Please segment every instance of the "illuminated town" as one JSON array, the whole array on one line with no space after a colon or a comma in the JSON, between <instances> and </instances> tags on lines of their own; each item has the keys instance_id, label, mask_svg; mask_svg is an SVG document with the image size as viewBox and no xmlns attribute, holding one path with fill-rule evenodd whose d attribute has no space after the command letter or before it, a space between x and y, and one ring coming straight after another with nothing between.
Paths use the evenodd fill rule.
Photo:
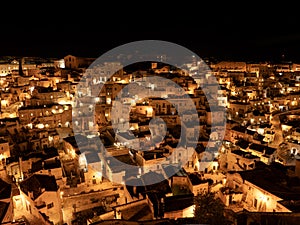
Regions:
<instances>
[{"instance_id":1,"label":"illuminated town","mask_svg":"<svg viewBox=\"0 0 300 225\"><path fill-rule=\"evenodd\" d=\"M164 62L165 56L159 56L157 61L127 67L116 61L107 61L96 68L98 72L105 75L117 71L110 80L103 76L97 80L84 80L87 85L86 90L78 85L93 72L89 67L96 59L67 54L64 58L49 58L2 56L0 63L0 224L86 225L127 224L230 224L234 225L279 224L297 224L300 219L300 64L290 61L268 62L220 61L210 57L198 62L193 58L179 69ZM182 118L177 110L179 106L189 109L189 101L179 96L188 95L198 116L199 124L190 123L189 114ZM204 63L210 68L204 75L206 79L215 78L219 86L216 90L208 85L200 88L198 79ZM173 86L166 83L148 81L151 76L160 77L178 84ZM117 105L118 95L127 85L131 92ZM220 213L214 209L208 201L209 193L213 193L212 204L217 204ZM149 169L135 171L123 169L124 165ZM185 153L192 148L192 154L188 160L183 160ZM207 99L212 95L216 96L213 107ZM155 184L148 181L154 177L161 180ZM103 145L92 144L96 138ZM119 124L117 133L112 124ZM158 118L155 123L151 123L153 118ZM224 134L219 133L223 125ZM181 140L184 133L187 140ZM104 157L103 148L108 155ZM82 100L77 102L77 95Z\"/></svg>"}]
</instances>

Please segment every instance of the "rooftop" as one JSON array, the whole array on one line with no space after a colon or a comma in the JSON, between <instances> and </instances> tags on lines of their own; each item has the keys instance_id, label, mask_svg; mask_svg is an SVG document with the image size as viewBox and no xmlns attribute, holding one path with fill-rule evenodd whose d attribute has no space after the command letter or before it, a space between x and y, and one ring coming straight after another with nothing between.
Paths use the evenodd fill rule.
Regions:
<instances>
[{"instance_id":1,"label":"rooftop","mask_svg":"<svg viewBox=\"0 0 300 225\"><path fill-rule=\"evenodd\" d=\"M88 163L94 163L99 162L101 161L97 152L95 151L88 151L90 152L86 152L85 155L86 159Z\"/></svg>"},{"instance_id":2,"label":"rooftop","mask_svg":"<svg viewBox=\"0 0 300 225\"><path fill-rule=\"evenodd\" d=\"M292 178L286 175L286 172L275 165L271 164L270 166L266 165L258 167L252 170L242 171L236 172L240 174L243 179L248 181L257 186L273 194L278 197L282 198L284 200L300 200L300 193L292 188L300 187L300 180L296 178Z\"/></svg>"},{"instance_id":3,"label":"rooftop","mask_svg":"<svg viewBox=\"0 0 300 225\"><path fill-rule=\"evenodd\" d=\"M33 175L24 180L20 183L20 188L25 194L29 196L29 193L32 192L33 194L33 199L35 199L39 197L43 192L44 191L56 192L58 189L59 188L57 184L54 176L52 176L41 174L33 174Z\"/></svg>"},{"instance_id":4,"label":"rooftop","mask_svg":"<svg viewBox=\"0 0 300 225\"><path fill-rule=\"evenodd\" d=\"M111 170L115 173L128 170L128 166L136 166L136 165L132 159L128 154L125 155L114 156L112 157L110 156L106 158L106 162L107 161L109 165ZM129 169L129 173L130 171L132 169Z\"/></svg>"},{"instance_id":5,"label":"rooftop","mask_svg":"<svg viewBox=\"0 0 300 225\"><path fill-rule=\"evenodd\" d=\"M236 143L236 145L243 149L247 149L251 143L243 139L239 139Z\"/></svg>"},{"instance_id":6,"label":"rooftop","mask_svg":"<svg viewBox=\"0 0 300 225\"><path fill-rule=\"evenodd\" d=\"M145 151L143 157L145 160L151 160L155 159L162 158L164 157L163 153L159 152L157 152Z\"/></svg>"},{"instance_id":7,"label":"rooftop","mask_svg":"<svg viewBox=\"0 0 300 225\"><path fill-rule=\"evenodd\" d=\"M119 132L117 135L124 138L128 140L134 140L135 138L135 136L130 134L129 132Z\"/></svg>"},{"instance_id":8,"label":"rooftop","mask_svg":"<svg viewBox=\"0 0 300 225\"><path fill-rule=\"evenodd\" d=\"M246 127L237 125L237 126L232 127L231 130L233 130L241 133L245 133L247 128Z\"/></svg>"},{"instance_id":9,"label":"rooftop","mask_svg":"<svg viewBox=\"0 0 300 225\"><path fill-rule=\"evenodd\" d=\"M153 183L153 180L161 180L161 182L160 182L145 186L146 190L146 192L151 192L153 191L159 193L163 196L168 193L172 193L172 191L167 180L165 179L164 179L163 175L152 171L142 175L141 178L145 184L148 184Z\"/></svg>"},{"instance_id":10,"label":"rooftop","mask_svg":"<svg viewBox=\"0 0 300 225\"><path fill-rule=\"evenodd\" d=\"M243 157L243 158L252 159L259 159L259 157L251 154L251 153L240 150L233 150L232 153Z\"/></svg>"},{"instance_id":11,"label":"rooftop","mask_svg":"<svg viewBox=\"0 0 300 225\"><path fill-rule=\"evenodd\" d=\"M251 145L250 143L249 149L250 149L263 153L267 155L272 155L276 150L276 148L271 147L264 145L253 143Z\"/></svg>"},{"instance_id":12,"label":"rooftop","mask_svg":"<svg viewBox=\"0 0 300 225\"><path fill-rule=\"evenodd\" d=\"M191 194L181 195L171 196L167 197L164 199L165 203L165 212L168 212L182 210L193 205L194 203L194 196L191 192Z\"/></svg>"},{"instance_id":13,"label":"rooftop","mask_svg":"<svg viewBox=\"0 0 300 225\"><path fill-rule=\"evenodd\" d=\"M88 140L86 136L82 135L77 135L75 136L71 136L63 138L64 141L69 143L70 144L75 148L78 148L78 144L79 142L81 146L84 146L86 142L87 145Z\"/></svg>"},{"instance_id":14,"label":"rooftop","mask_svg":"<svg viewBox=\"0 0 300 225\"><path fill-rule=\"evenodd\" d=\"M134 221L140 221L149 220L153 218L153 214L149 205L150 204L142 203L144 204L139 204L135 205L132 201L132 203L130 203L125 206L126 208L121 210L123 220L124 219Z\"/></svg>"},{"instance_id":15,"label":"rooftop","mask_svg":"<svg viewBox=\"0 0 300 225\"><path fill-rule=\"evenodd\" d=\"M187 176L187 173L185 172L183 168L176 167L172 165L162 165L162 167L164 171L167 176L167 177L178 176L183 176L181 177Z\"/></svg>"},{"instance_id":16,"label":"rooftop","mask_svg":"<svg viewBox=\"0 0 300 225\"><path fill-rule=\"evenodd\" d=\"M198 185L204 183L208 182L207 181L207 180L202 179L200 175L197 173L188 173L188 176L190 180L193 185Z\"/></svg>"},{"instance_id":17,"label":"rooftop","mask_svg":"<svg viewBox=\"0 0 300 225\"><path fill-rule=\"evenodd\" d=\"M61 168L62 166L60 160L57 158L53 159L55 160L44 161L44 169L46 170L50 169Z\"/></svg>"}]
</instances>

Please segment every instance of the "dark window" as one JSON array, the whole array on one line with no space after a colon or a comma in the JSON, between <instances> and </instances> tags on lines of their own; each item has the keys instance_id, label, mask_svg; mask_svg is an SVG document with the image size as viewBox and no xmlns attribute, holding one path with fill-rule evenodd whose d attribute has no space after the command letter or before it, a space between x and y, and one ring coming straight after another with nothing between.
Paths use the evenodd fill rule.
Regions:
<instances>
[{"instance_id":1,"label":"dark window","mask_svg":"<svg viewBox=\"0 0 300 225\"><path fill-rule=\"evenodd\" d=\"M257 208L257 199L255 197L254 202L254 207Z\"/></svg>"},{"instance_id":2,"label":"dark window","mask_svg":"<svg viewBox=\"0 0 300 225\"><path fill-rule=\"evenodd\" d=\"M53 207L54 206L53 202L47 205L47 209L49 209Z\"/></svg>"}]
</instances>

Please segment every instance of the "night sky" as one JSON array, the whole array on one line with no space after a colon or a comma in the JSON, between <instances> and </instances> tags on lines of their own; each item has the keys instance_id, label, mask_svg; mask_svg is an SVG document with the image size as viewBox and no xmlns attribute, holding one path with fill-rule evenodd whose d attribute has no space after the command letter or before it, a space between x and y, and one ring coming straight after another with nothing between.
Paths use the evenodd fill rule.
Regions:
<instances>
[{"instance_id":1,"label":"night sky","mask_svg":"<svg viewBox=\"0 0 300 225\"><path fill-rule=\"evenodd\" d=\"M2 15L0 42L0 55L55 57L59 58L69 54L88 57L98 57L105 52L115 47L133 41L153 39L173 42L181 45L195 52L201 57L214 57L226 60L282 60L300 62L300 19L296 6L285 1L276 6L272 5L264 6L255 3L251 6L243 3L238 8L213 2L208 6L189 3L182 5L175 3L170 8L164 7L156 3L151 4L141 3L139 10L132 8L127 10L121 6L117 9L111 6L101 7L91 3L83 6L79 4L76 10L70 9L59 9L55 4L50 7L49 12L42 9L21 12L21 19L17 19L12 15Z\"/></svg>"}]
</instances>

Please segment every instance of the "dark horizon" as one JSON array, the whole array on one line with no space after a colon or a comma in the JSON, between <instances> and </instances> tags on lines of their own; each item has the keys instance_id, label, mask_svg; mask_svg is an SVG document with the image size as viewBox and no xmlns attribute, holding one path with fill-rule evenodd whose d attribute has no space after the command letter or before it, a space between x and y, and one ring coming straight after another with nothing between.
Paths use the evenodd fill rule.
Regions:
<instances>
[{"instance_id":1,"label":"dark horizon","mask_svg":"<svg viewBox=\"0 0 300 225\"><path fill-rule=\"evenodd\" d=\"M6 45L0 49L0 56L27 56L47 58L62 58L69 54L77 56L97 58L106 52L121 45L134 41L147 40L160 40L172 42L183 46L196 53L199 57L203 58L212 57L221 60L248 61L291 61L296 63L300 63L300 43L277 43L271 46L258 43L235 42L235 39L228 40L223 40L214 42L205 38L191 39L162 34L144 33L136 35L134 33L127 36L122 39L118 38L113 39L114 33L104 38L100 39L100 34L90 34L94 37L78 37L70 41L60 40L49 35L36 41L32 40L24 40L24 43L17 43L9 45Z\"/></svg>"},{"instance_id":2,"label":"dark horizon","mask_svg":"<svg viewBox=\"0 0 300 225\"><path fill-rule=\"evenodd\" d=\"M77 16L65 11L61 12L56 10L57 16L46 18L41 25L32 22L44 15L40 12L32 19L22 22L8 18L2 26L3 32L0 38L0 55L49 57L60 58L69 54L85 57L99 57L104 53L114 48L132 41L149 40L160 40L172 42L183 46L194 52L201 58L210 57L227 60L246 61L279 61L283 59L287 61L300 62L300 33L297 29L298 25L297 12L294 12L292 5L284 4L274 9L266 8L252 8L248 5L239 10L229 7L217 9L208 7L205 13L189 6L189 11L185 11L177 16L167 13L162 17L146 10L143 15L131 13L125 14L120 13L120 18L116 17L114 21L109 17L88 11L87 15Z\"/></svg>"}]
</instances>

